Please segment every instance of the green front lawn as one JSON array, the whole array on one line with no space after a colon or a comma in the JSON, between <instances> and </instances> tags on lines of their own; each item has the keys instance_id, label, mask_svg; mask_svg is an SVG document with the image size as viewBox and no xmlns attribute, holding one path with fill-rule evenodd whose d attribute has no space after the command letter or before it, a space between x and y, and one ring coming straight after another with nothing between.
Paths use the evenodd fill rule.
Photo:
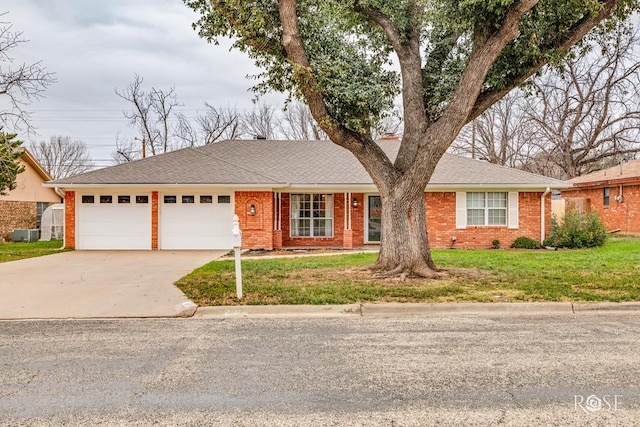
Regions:
<instances>
[{"instance_id":1,"label":"green front lawn","mask_svg":"<svg viewBox=\"0 0 640 427\"><path fill-rule=\"evenodd\" d=\"M0 243L0 262L12 261L52 254L60 252L63 245L63 241L49 241L47 242L17 243Z\"/></svg>"},{"instance_id":2,"label":"green front lawn","mask_svg":"<svg viewBox=\"0 0 640 427\"><path fill-rule=\"evenodd\" d=\"M358 267L369 265L375 261L377 254L355 254L317 257L265 259L244 259L242 263L245 300L241 304L338 304L364 302L540 301L640 301L640 238L620 237L611 239L604 247L594 249L549 251L543 250L437 250L432 252L436 263L448 272L438 281L412 279L402 282L395 280L373 280L370 272L360 271ZM207 264L181 279L175 284L190 298L200 305L223 305L236 304L234 260L226 260Z\"/></svg>"}]
</instances>

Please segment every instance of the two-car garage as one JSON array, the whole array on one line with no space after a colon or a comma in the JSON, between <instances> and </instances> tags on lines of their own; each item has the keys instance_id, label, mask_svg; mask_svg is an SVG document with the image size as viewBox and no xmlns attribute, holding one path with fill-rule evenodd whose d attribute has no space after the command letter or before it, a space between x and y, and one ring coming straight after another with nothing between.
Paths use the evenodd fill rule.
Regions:
<instances>
[{"instance_id":1,"label":"two-car garage","mask_svg":"<svg viewBox=\"0 0 640 427\"><path fill-rule=\"evenodd\" d=\"M234 212L233 193L220 194L200 192L173 193L127 192L120 191L116 193L104 192L81 193L76 196L76 249L151 250L156 237L158 249L228 249L232 247L231 236L232 220ZM157 236L154 237L153 223L157 223Z\"/></svg>"}]
</instances>

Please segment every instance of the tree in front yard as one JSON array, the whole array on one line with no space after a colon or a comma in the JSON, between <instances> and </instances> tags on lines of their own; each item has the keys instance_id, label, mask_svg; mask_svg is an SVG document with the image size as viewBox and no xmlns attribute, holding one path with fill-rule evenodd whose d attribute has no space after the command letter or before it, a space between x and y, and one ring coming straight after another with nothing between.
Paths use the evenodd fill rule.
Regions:
<instances>
[{"instance_id":1,"label":"tree in front yard","mask_svg":"<svg viewBox=\"0 0 640 427\"><path fill-rule=\"evenodd\" d=\"M437 277L437 270L430 253L426 224L424 192L438 162L465 124L480 114L551 61L557 62L594 27L609 17L622 18L638 8L638 0L467 0L346 0L184 0L187 5L202 14L197 26L202 37L214 42L223 37L233 37L236 48L248 54L264 72L255 90L285 92L306 102L315 120L333 142L351 151L370 175L378 189L382 199L382 229L380 254L374 267L384 275ZM374 141L370 129L389 111L398 95L402 97L404 133L397 157L392 161ZM392 64L393 53L398 67Z\"/></svg>"},{"instance_id":2,"label":"tree in front yard","mask_svg":"<svg viewBox=\"0 0 640 427\"><path fill-rule=\"evenodd\" d=\"M8 191L14 189L16 181L17 175L23 171L24 167L17 162L21 155L21 150L18 148L22 145L22 141L15 139L17 135L4 133L0 127L0 195L4 195Z\"/></svg>"}]
</instances>

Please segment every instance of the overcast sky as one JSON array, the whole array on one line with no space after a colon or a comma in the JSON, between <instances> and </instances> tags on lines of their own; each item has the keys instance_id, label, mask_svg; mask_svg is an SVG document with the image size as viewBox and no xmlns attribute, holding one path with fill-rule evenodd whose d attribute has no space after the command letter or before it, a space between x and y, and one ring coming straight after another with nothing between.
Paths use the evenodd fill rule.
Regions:
<instances>
[{"instance_id":1,"label":"overcast sky","mask_svg":"<svg viewBox=\"0 0 640 427\"><path fill-rule=\"evenodd\" d=\"M2 0L0 11L10 12L1 19L12 24L14 31L22 31L27 42L10 52L17 62L30 63L41 60L49 71L54 72L57 82L46 91L45 97L29 106L38 135L20 135L21 139L31 142L46 140L56 134L86 141L97 166L109 165L116 137L130 138L136 135L122 115L129 105L114 94L114 88L123 88L132 81L136 73L144 78L144 88L167 89L174 86L187 116L195 116L205 101L216 107L236 107L240 109L251 109L254 94L248 91L253 83L244 76L257 73L251 61L239 52L230 52L228 46L214 46L199 38L191 26L198 16L178 0ZM263 99L267 103L278 104L282 97L273 96Z\"/></svg>"}]
</instances>

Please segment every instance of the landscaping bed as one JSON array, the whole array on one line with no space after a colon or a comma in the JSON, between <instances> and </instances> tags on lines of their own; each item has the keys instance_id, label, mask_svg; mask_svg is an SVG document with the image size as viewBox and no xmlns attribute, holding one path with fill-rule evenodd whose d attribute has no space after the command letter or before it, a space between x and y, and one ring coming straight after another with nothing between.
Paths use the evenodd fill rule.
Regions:
<instances>
[{"instance_id":1,"label":"landscaping bed","mask_svg":"<svg viewBox=\"0 0 640 427\"><path fill-rule=\"evenodd\" d=\"M341 304L363 302L458 302L583 301L640 301L640 237L617 237L610 240L602 247L592 249L551 251L541 250L433 250L435 263L444 270L440 280L410 279L402 282L397 279L373 279L370 271L363 271L362 267L373 264L378 255L373 253L310 257L286 257L271 259L250 258L242 260L244 299L238 302L235 296L235 275L233 259L209 263L179 280L176 284L186 295L199 305L270 304Z\"/></svg>"}]
</instances>

